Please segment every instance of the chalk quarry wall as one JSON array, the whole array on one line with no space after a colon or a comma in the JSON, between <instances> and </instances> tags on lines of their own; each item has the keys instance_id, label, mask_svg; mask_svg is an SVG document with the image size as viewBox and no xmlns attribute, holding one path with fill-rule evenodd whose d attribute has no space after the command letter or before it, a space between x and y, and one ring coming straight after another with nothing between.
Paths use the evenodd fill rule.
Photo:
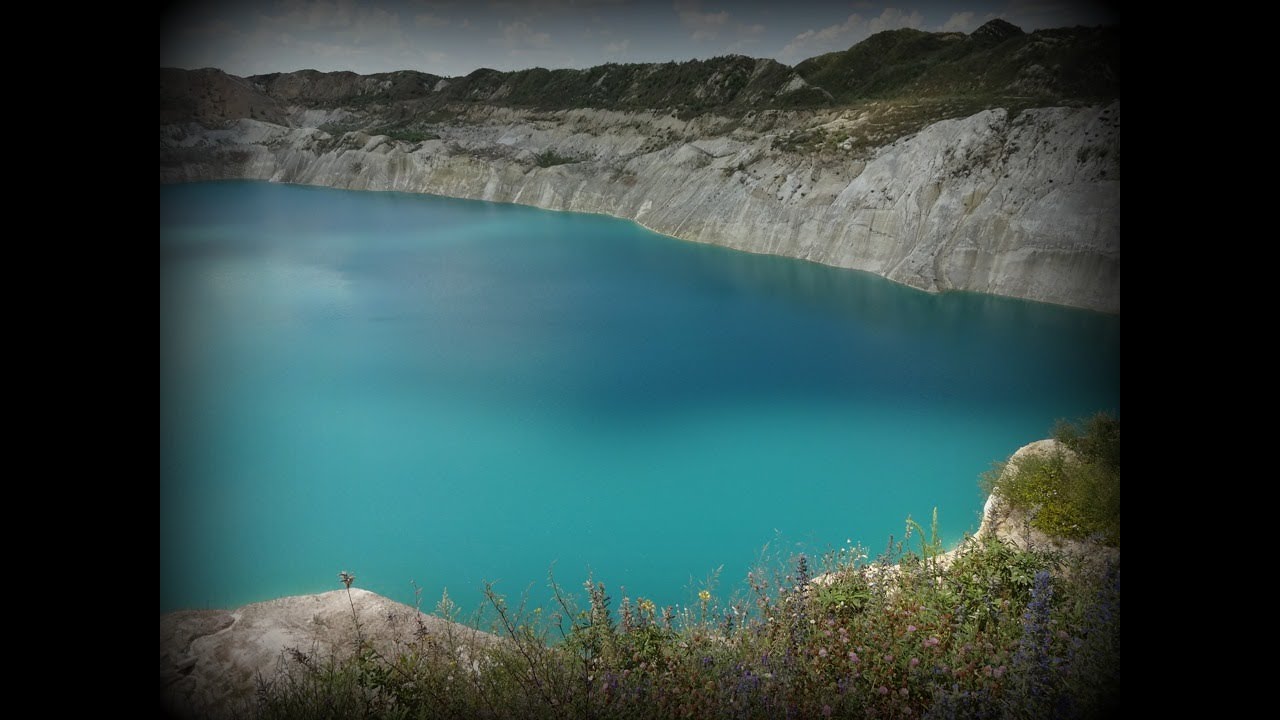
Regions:
<instances>
[{"instance_id":1,"label":"chalk quarry wall","mask_svg":"<svg viewBox=\"0 0 1280 720\"><path fill-rule=\"evenodd\" d=\"M545 113L490 107L420 143L358 132L328 133L317 126L341 120L344 111L295 110L285 125L242 118L214 128L193 123L161 125L161 182L252 179L356 189L424 193L617 216L678 238L868 271L924 291L968 290L1118 313L1120 309L1120 230L1119 101L1106 106L1027 109L1013 117L1001 108L934 123L884 146L838 160L778 148L774 134L741 130L699 132L698 123L656 113L577 110ZM859 120L834 111L821 127L837 136Z\"/></svg>"}]
</instances>

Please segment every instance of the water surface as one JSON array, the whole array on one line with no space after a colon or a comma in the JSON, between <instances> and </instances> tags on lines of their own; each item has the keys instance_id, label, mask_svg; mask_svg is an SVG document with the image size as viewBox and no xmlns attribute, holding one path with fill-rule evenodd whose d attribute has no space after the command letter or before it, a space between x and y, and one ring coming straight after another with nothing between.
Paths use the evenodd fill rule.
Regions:
<instances>
[{"instance_id":1,"label":"water surface","mask_svg":"<svg viewBox=\"0 0 1280 720\"><path fill-rule=\"evenodd\" d=\"M977 475L1027 441L1043 437L1055 419L1119 408L1119 317L966 292L931 296L867 274L674 240L617 219L426 196L234 182L161 186L161 609L232 606L271 597L336 589L339 569L354 572L361 587L411 602L416 581L430 606L444 588L467 609L478 605L484 579L508 593L544 597L548 569L575 588L588 575L662 604L688 603L711 572L723 565L718 595L736 588L767 542L773 556L863 542L875 552L913 516L923 521L936 505L948 543L976 528L982 502Z\"/></svg>"}]
</instances>

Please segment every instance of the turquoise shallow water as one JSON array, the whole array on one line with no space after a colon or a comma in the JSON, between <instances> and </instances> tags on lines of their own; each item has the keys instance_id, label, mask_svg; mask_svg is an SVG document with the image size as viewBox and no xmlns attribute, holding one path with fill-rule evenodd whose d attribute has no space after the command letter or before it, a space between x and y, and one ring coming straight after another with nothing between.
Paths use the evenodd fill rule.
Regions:
<instances>
[{"instance_id":1,"label":"turquoise shallow water","mask_svg":"<svg viewBox=\"0 0 1280 720\"><path fill-rule=\"evenodd\" d=\"M947 543L976 528L982 502L976 476L1021 445L1044 435L1055 419L1119 409L1119 317L966 293L929 295L862 273L678 241L616 219L434 197L235 182L161 187L160 608L215 607L338 588L337 571L353 571L359 586L410 602L417 582L429 607L444 588L465 608L476 608L486 578L505 593L545 597L547 571L576 588L591 570L619 598L618 586L662 604L689 603L710 573L723 565L718 594L737 588L767 542L772 555L821 552L853 539L878 552L909 514L924 522L936 505Z\"/></svg>"}]
</instances>

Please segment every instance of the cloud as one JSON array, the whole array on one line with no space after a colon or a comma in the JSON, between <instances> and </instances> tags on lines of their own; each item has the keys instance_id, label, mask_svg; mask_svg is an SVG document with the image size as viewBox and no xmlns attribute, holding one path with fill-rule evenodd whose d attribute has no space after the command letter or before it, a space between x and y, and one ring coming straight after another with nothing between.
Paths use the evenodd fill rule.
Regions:
<instances>
[{"instance_id":1,"label":"cloud","mask_svg":"<svg viewBox=\"0 0 1280 720\"><path fill-rule=\"evenodd\" d=\"M295 1L280 3L277 11L263 11L258 16L259 23L266 26L285 27L296 30L307 31L351 26L353 15L359 11L352 0L343 0L311 2Z\"/></svg>"},{"instance_id":2,"label":"cloud","mask_svg":"<svg viewBox=\"0 0 1280 720\"><path fill-rule=\"evenodd\" d=\"M500 23L504 45L511 50L541 49L547 47L552 39L549 33L536 31L526 21L516 21L511 23Z\"/></svg>"},{"instance_id":3,"label":"cloud","mask_svg":"<svg viewBox=\"0 0 1280 720\"><path fill-rule=\"evenodd\" d=\"M219 19L215 19L207 22L194 24L180 29L180 31L194 36L217 37L227 37L239 35L240 31L236 29L233 25L225 20Z\"/></svg>"},{"instance_id":4,"label":"cloud","mask_svg":"<svg viewBox=\"0 0 1280 720\"><path fill-rule=\"evenodd\" d=\"M915 10L905 13L896 8L887 8L878 16L867 20L857 13L849 15L844 23L825 27L819 30L808 30L796 36L780 51L779 56L785 60L792 61L803 59L826 52L845 49L873 34L886 30L901 28L920 28L924 21L923 15Z\"/></svg>"},{"instance_id":5,"label":"cloud","mask_svg":"<svg viewBox=\"0 0 1280 720\"><path fill-rule=\"evenodd\" d=\"M966 33L970 32L978 26L975 20L976 13L971 11L954 13L939 29L944 32L962 32Z\"/></svg>"},{"instance_id":6,"label":"cloud","mask_svg":"<svg viewBox=\"0 0 1280 720\"><path fill-rule=\"evenodd\" d=\"M403 44L405 40L398 15L379 8L367 11L361 11L347 36L355 43L359 45L379 45L392 46ZM334 33L340 39L344 38L344 33Z\"/></svg>"},{"instance_id":7,"label":"cloud","mask_svg":"<svg viewBox=\"0 0 1280 720\"><path fill-rule=\"evenodd\" d=\"M420 28L427 28L449 26L450 20L431 13L423 13L415 16L415 25Z\"/></svg>"},{"instance_id":8,"label":"cloud","mask_svg":"<svg viewBox=\"0 0 1280 720\"><path fill-rule=\"evenodd\" d=\"M351 0L322 1L318 2L291 1L281 4L277 10L260 12L255 19L255 32L287 32L300 37L316 38L317 48L349 43L359 46L385 46L395 48L406 43L398 14L379 7L363 6Z\"/></svg>"},{"instance_id":9,"label":"cloud","mask_svg":"<svg viewBox=\"0 0 1280 720\"><path fill-rule=\"evenodd\" d=\"M886 30L901 28L922 28L924 17L917 11L913 10L909 15L895 8L886 8L879 16L870 20L868 24L869 34L873 34Z\"/></svg>"},{"instance_id":10,"label":"cloud","mask_svg":"<svg viewBox=\"0 0 1280 720\"><path fill-rule=\"evenodd\" d=\"M604 46L604 51L612 55L618 55L626 52L629 47L630 42L628 38L620 41L610 43Z\"/></svg>"},{"instance_id":11,"label":"cloud","mask_svg":"<svg viewBox=\"0 0 1280 720\"><path fill-rule=\"evenodd\" d=\"M702 12L700 0L676 0L673 5L674 9L678 14L683 27L692 31L690 37L696 41L714 39L728 22L730 15L727 11L715 12Z\"/></svg>"},{"instance_id":12,"label":"cloud","mask_svg":"<svg viewBox=\"0 0 1280 720\"><path fill-rule=\"evenodd\" d=\"M725 48L728 52L737 53L756 54L754 49L760 45L761 38L767 27L762 24L751 24L739 23L735 30L737 39Z\"/></svg>"},{"instance_id":13,"label":"cloud","mask_svg":"<svg viewBox=\"0 0 1280 720\"><path fill-rule=\"evenodd\" d=\"M538 16L548 13L573 12L593 8L615 6L624 4L630 0L491 0L487 4L491 9L503 12L518 12Z\"/></svg>"}]
</instances>

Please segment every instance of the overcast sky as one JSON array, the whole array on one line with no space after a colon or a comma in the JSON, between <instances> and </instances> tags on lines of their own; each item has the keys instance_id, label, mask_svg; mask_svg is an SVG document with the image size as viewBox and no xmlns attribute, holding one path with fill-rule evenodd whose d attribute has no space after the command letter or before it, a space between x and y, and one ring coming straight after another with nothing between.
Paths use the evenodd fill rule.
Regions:
<instances>
[{"instance_id":1,"label":"overcast sky","mask_svg":"<svg viewBox=\"0 0 1280 720\"><path fill-rule=\"evenodd\" d=\"M1026 29L1119 23L1111 4L1057 0L923 0L919 2L837 2L818 0L491 0L424 1L410 0L208 0L174 3L161 17L160 64L165 67L216 67L240 76L307 69L369 73L411 69L447 76L464 75L480 67L509 70L533 67L582 68L609 62L648 62L707 58L731 53L774 58L789 65L824 52L844 49L880 30L904 27L968 32L997 16Z\"/></svg>"}]
</instances>

